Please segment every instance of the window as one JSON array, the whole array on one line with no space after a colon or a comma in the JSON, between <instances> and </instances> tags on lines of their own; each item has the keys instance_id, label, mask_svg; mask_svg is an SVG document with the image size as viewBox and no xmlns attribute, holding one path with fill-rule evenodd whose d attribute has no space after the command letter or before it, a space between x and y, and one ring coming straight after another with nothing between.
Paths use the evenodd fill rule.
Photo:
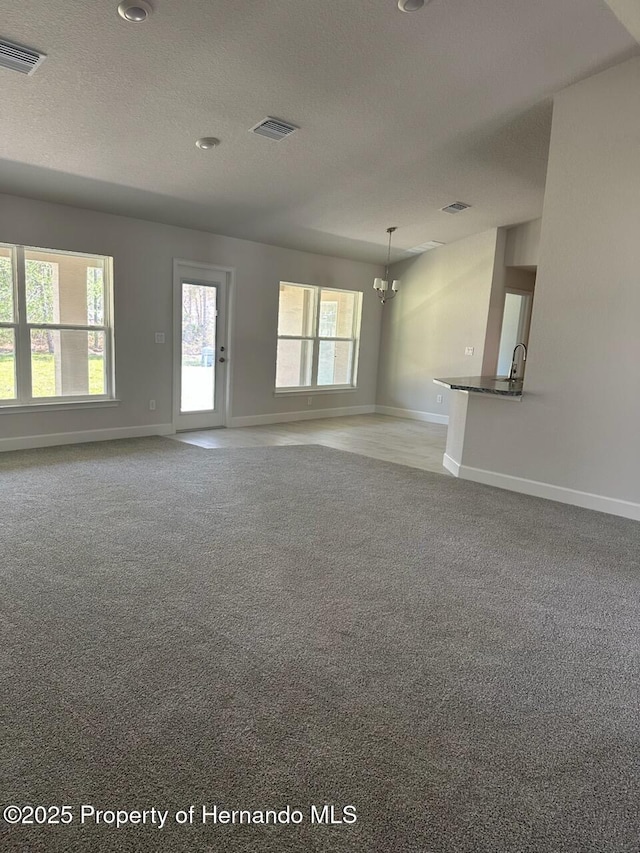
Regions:
<instances>
[{"instance_id":1,"label":"window","mask_svg":"<svg viewBox=\"0 0 640 853\"><path fill-rule=\"evenodd\" d=\"M347 388L355 388L356 379L361 311L361 293L357 292L280 282L276 379L276 390Z\"/></svg>"},{"instance_id":2,"label":"window","mask_svg":"<svg viewBox=\"0 0 640 853\"><path fill-rule=\"evenodd\" d=\"M112 399L114 395L113 374L113 359L111 258L0 244L0 406L41 404L46 402L89 401Z\"/></svg>"}]
</instances>

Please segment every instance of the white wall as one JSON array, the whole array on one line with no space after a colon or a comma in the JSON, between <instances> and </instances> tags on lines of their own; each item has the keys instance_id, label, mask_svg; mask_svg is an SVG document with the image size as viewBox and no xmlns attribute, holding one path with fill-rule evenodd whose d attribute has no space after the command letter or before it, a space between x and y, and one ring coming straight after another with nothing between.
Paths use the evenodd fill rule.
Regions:
<instances>
[{"instance_id":1,"label":"white wall","mask_svg":"<svg viewBox=\"0 0 640 853\"><path fill-rule=\"evenodd\" d=\"M638 169L640 59L634 59L564 90L556 97L542 226L540 253L523 401L516 405L469 396L463 466L499 475L487 481L532 491L526 480L538 481L565 489L565 499L640 518L637 510L622 503L640 504L640 263ZM578 492L616 500L591 503ZM520 482L500 481L502 475L520 478Z\"/></svg>"},{"instance_id":2,"label":"white wall","mask_svg":"<svg viewBox=\"0 0 640 853\"><path fill-rule=\"evenodd\" d=\"M381 308L372 287L373 278L382 272L378 265L305 253L201 232L65 206L0 195L0 241L114 256L117 394L122 404L113 408L41 413L0 413L0 438L171 424L172 372L172 262L174 257L236 268L231 359L233 363L232 414L235 418L284 414L307 408L306 397L274 397L274 391L279 280L283 280L364 291L363 316L357 391L314 395L312 411L375 405ZM154 344L154 331L165 331L167 344ZM155 413L148 410L149 398L158 401Z\"/></svg>"},{"instance_id":3,"label":"white wall","mask_svg":"<svg viewBox=\"0 0 640 853\"><path fill-rule=\"evenodd\" d=\"M447 416L449 390L432 384L435 377L480 375L481 370L499 231L493 229L427 252L415 259L394 265L392 278L401 278L402 284L397 298L385 306L381 343L377 401L380 407ZM474 347L474 356L465 356L466 346ZM444 403L437 403L437 394L443 394Z\"/></svg>"},{"instance_id":4,"label":"white wall","mask_svg":"<svg viewBox=\"0 0 640 853\"><path fill-rule=\"evenodd\" d=\"M505 266L537 267L539 260L539 251L542 219L537 219L507 229L507 236L505 252Z\"/></svg>"}]
</instances>

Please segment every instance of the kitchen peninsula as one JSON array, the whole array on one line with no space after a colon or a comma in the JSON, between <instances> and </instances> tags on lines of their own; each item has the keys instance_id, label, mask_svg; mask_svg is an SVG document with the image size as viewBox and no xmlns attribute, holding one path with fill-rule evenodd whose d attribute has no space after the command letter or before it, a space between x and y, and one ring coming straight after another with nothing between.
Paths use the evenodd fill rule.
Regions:
<instances>
[{"instance_id":1,"label":"kitchen peninsula","mask_svg":"<svg viewBox=\"0 0 640 853\"><path fill-rule=\"evenodd\" d=\"M478 394L487 397L500 397L516 401L521 401L523 392L523 379L510 380L508 377L476 376L474 377L461 377L439 378L433 379L434 383L462 393L451 394L450 398L449 421L447 436L446 451L443 458L443 466L455 476L459 476L463 455L467 415L468 398L470 394Z\"/></svg>"},{"instance_id":2,"label":"kitchen peninsula","mask_svg":"<svg viewBox=\"0 0 640 853\"><path fill-rule=\"evenodd\" d=\"M521 397L523 383L522 379L515 379L511 380L506 377L492 377L481 376L477 377L467 377L437 378L433 380L435 384L439 384L454 390L458 390L476 393L492 394L510 397Z\"/></svg>"}]
</instances>

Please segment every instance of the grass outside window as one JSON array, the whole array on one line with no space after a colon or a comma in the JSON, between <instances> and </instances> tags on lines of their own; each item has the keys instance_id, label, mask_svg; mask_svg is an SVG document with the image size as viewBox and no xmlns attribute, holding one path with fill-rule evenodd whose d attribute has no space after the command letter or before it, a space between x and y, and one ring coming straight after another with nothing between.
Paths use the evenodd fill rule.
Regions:
<instances>
[{"instance_id":1,"label":"grass outside window","mask_svg":"<svg viewBox=\"0 0 640 853\"><path fill-rule=\"evenodd\" d=\"M33 396L41 398L54 397L56 392L55 385L55 374L54 355L34 355L32 359L32 374ZM14 359L12 355L0 355L0 400L11 399L14 395ZM94 395L104 394L104 362L101 356L90 356L88 361L89 383L89 394Z\"/></svg>"}]
</instances>

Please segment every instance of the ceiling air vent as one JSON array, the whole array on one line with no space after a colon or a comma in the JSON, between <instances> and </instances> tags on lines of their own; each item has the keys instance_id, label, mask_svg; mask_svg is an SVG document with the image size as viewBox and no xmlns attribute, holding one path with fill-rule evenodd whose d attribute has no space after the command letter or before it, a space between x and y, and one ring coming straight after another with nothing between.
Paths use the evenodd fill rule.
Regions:
<instances>
[{"instance_id":1,"label":"ceiling air vent","mask_svg":"<svg viewBox=\"0 0 640 853\"><path fill-rule=\"evenodd\" d=\"M255 126L250 129L251 132L268 138L274 140L280 140L290 135L300 128L290 123L272 117L268 117Z\"/></svg>"},{"instance_id":2,"label":"ceiling air vent","mask_svg":"<svg viewBox=\"0 0 640 853\"><path fill-rule=\"evenodd\" d=\"M4 40L0 40L0 66L21 73L29 75L33 74L46 57L42 54L32 49L20 46Z\"/></svg>"},{"instance_id":3,"label":"ceiling air vent","mask_svg":"<svg viewBox=\"0 0 640 853\"><path fill-rule=\"evenodd\" d=\"M441 211L451 214L455 214L467 209L471 206L465 203L459 202L455 202L441 209Z\"/></svg>"},{"instance_id":4,"label":"ceiling air vent","mask_svg":"<svg viewBox=\"0 0 640 853\"><path fill-rule=\"evenodd\" d=\"M427 251L432 250L444 245L444 243L437 241L429 241L414 247L404 250L408 253L413 254L421 254Z\"/></svg>"}]
</instances>

